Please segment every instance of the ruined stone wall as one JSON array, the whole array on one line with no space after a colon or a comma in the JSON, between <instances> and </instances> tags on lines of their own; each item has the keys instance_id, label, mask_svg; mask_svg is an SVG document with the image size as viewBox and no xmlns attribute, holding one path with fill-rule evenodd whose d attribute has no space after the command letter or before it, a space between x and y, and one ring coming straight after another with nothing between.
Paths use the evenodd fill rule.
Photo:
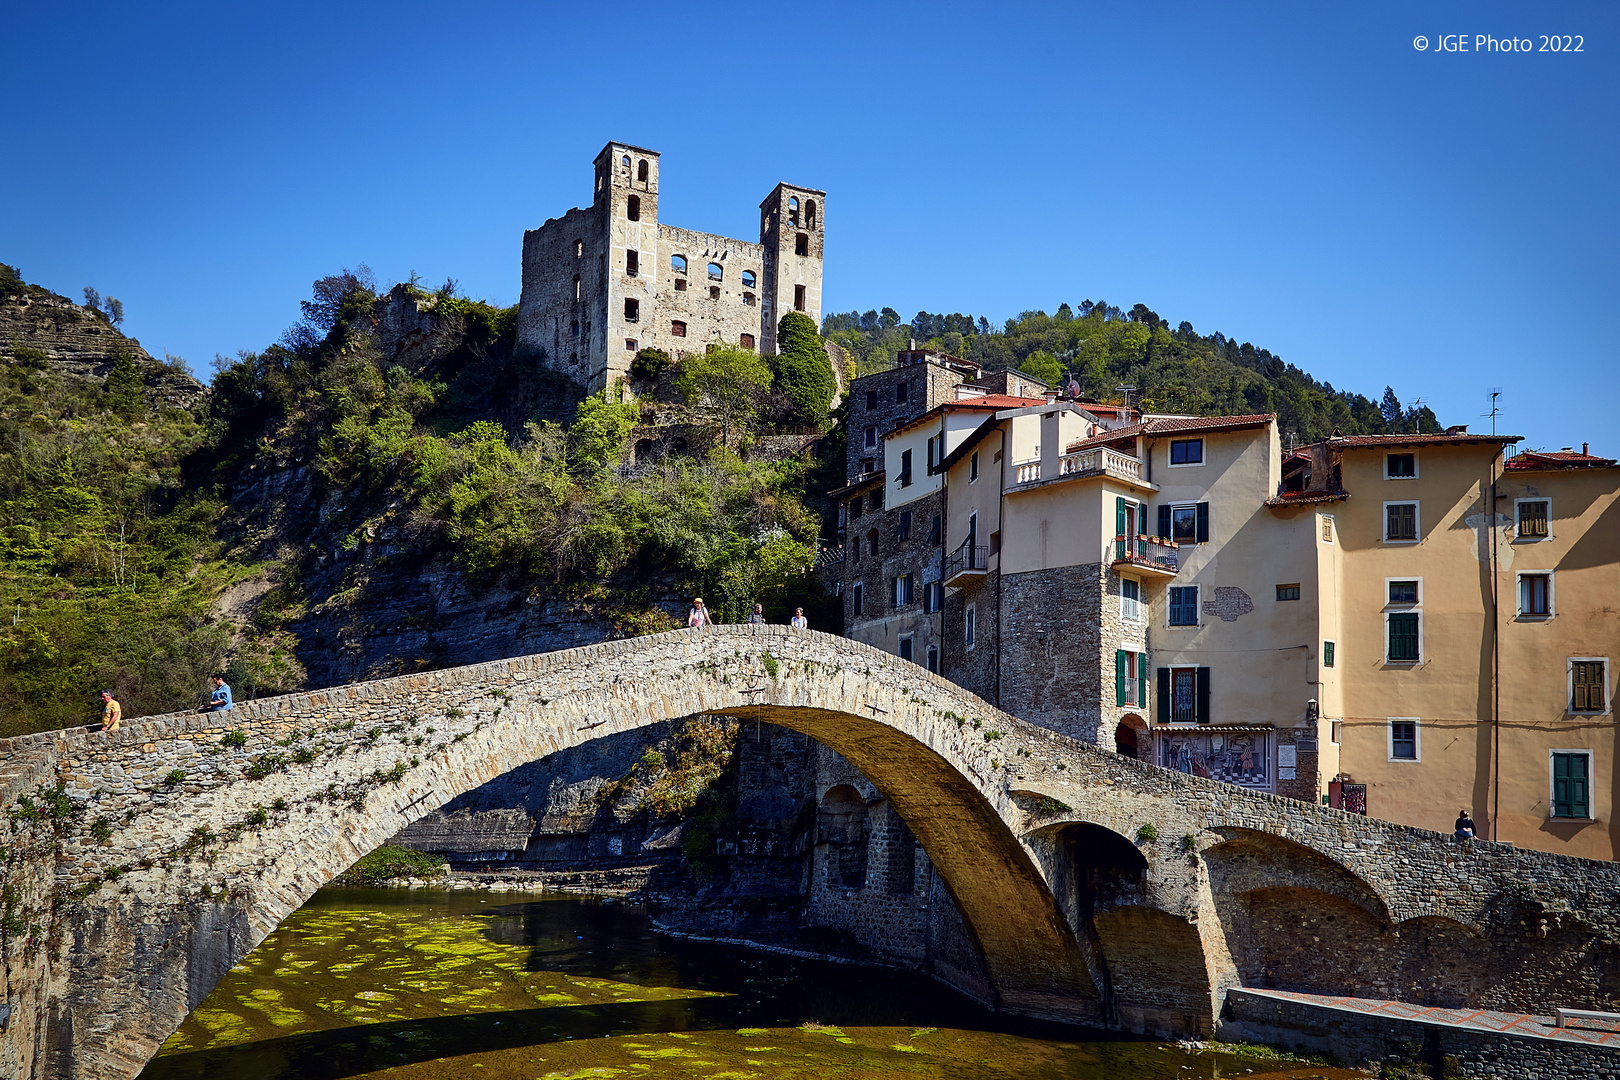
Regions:
<instances>
[{"instance_id":1,"label":"ruined stone wall","mask_svg":"<svg viewBox=\"0 0 1620 1080\"><path fill-rule=\"evenodd\" d=\"M761 245L660 224L656 252L642 256L653 260L659 280L650 303L651 315L643 318L642 347L656 347L673 355L702 352L712 340L758 350L763 339L761 289L765 253ZM683 274L672 269L673 256L684 255L687 269ZM712 279L707 268L711 262L721 267L721 279ZM672 325L677 321L685 324L685 335L676 338ZM744 272L754 274L754 285L744 285Z\"/></svg>"},{"instance_id":2,"label":"ruined stone wall","mask_svg":"<svg viewBox=\"0 0 1620 1080\"><path fill-rule=\"evenodd\" d=\"M765 253L763 287L764 351L773 353L777 350L776 327L787 313L798 310L807 315L819 330L821 326L825 192L779 184L761 205L761 243Z\"/></svg>"},{"instance_id":3,"label":"ruined stone wall","mask_svg":"<svg viewBox=\"0 0 1620 1080\"><path fill-rule=\"evenodd\" d=\"M569 210L562 218L549 220L540 229L525 231L522 256L522 282L517 331L519 346L544 354L541 363L596 391L604 384L597 376L606 367L608 325L606 264L608 240L603 208L594 206Z\"/></svg>"}]
</instances>

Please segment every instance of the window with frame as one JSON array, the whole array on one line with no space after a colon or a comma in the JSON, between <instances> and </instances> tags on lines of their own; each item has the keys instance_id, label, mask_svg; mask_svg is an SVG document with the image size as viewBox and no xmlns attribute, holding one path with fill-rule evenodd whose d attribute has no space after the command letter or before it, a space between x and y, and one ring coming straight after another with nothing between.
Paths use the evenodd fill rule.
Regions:
<instances>
[{"instance_id":1,"label":"window with frame","mask_svg":"<svg viewBox=\"0 0 1620 1080\"><path fill-rule=\"evenodd\" d=\"M1405 453L1391 453L1386 455L1386 470L1385 475L1387 479L1400 479L1417 478L1416 454L1407 452Z\"/></svg>"},{"instance_id":2,"label":"window with frame","mask_svg":"<svg viewBox=\"0 0 1620 1080\"><path fill-rule=\"evenodd\" d=\"M1168 625L1175 627L1195 627L1199 625L1199 587L1195 585L1168 588Z\"/></svg>"},{"instance_id":3,"label":"window with frame","mask_svg":"<svg viewBox=\"0 0 1620 1080\"><path fill-rule=\"evenodd\" d=\"M1181 544L1192 544L1208 542L1210 534L1209 521L1209 502L1192 504L1167 504L1159 506L1159 535Z\"/></svg>"},{"instance_id":4,"label":"window with frame","mask_svg":"<svg viewBox=\"0 0 1620 1080\"><path fill-rule=\"evenodd\" d=\"M929 546L939 546L941 541L942 527L941 516L937 513L932 517L928 539Z\"/></svg>"},{"instance_id":5,"label":"window with frame","mask_svg":"<svg viewBox=\"0 0 1620 1080\"><path fill-rule=\"evenodd\" d=\"M1418 503L1414 502L1385 503L1386 525L1384 540L1396 542L1412 542L1418 540Z\"/></svg>"},{"instance_id":6,"label":"window with frame","mask_svg":"<svg viewBox=\"0 0 1620 1080\"><path fill-rule=\"evenodd\" d=\"M903 488L912 485L912 449L907 449L901 452L901 465L898 480L899 486Z\"/></svg>"},{"instance_id":7,"label":"window with frame","mask_svg":"<svg viewBox=\"0 0 1620 1080\"><path fill-rule=\"evenodd\" d=\"M1332 641L1324 641L1322 655L1324 668L1333 668L1335 664L1336 643Z\"/></svg>"},{"instance_id":8,"label":"window with frame","mask_svg":"<svg viewBox=\"0 0 1620 1080\"><path fill-rule=\"evenodd\" d=\"M854 615L859 616L864 614L864 588L862 582L857 582L853 584L852 593L852 610Z\"/></svg>"},{"instance_id":9,"label":"window with frame","mask_svg":"<svg viewBox=\"0 0 1620 1080\"><path fill-rule=\"evenodd\" d=\"M1135 621L1141 619L1141 586L1137 580L1128 578L1121 578L1121 614L1122 618Z\"/></svg>"},{"instance_id":10,"label":"window with frame","mask_svg":"<svg viewBox=\"0 0 1620 1080\"><path fill-rule=\"evenodd\" d=\"M940 665L939 650L937 646L931 645L926 649L926 667L929 672L938 675L940 672Z\"/></svg>"},{"instance_id":11,"label":"window with frame","mask_svg":"<svg viewBox=\"0 0 1620 1080\"><path fill-rule=\"evenodd\" d=\"M1146 655L1130 650L1116 650L1116 706L1141 706L1146 703Z\"/></svg>"},{"instance_id":12,"label":"window with frame","mask_svg":"<svg viewBox=\"0 0 1620 1080\"><path fill-rule=\"evenodd\" d=\"M1189 439L1187 440L1172 440L1170 444L1170 462L1171 466L1192 465L1201 465L1205 462L1203 452L1204 444L1202 439Z\"/></svg>"},{"instance_id":13,"label":"window with frame","mask_svg":"<svg viewBox=\"0 0 1620 1080\"><path fill-rule=\"evenodd\" d=\"M900 659L908 661L913 661L913 637L909 635L898 638L898 655Z\"/></svg>"},{"instance_id":14,"label":"window with frame","mask_svg":"<svg viewBox=\"0 0 1620 1080\"><path fill-rule=\"evenodd\" d=\"M866 409L875 409L878 404L878 391L874 389L867 391L866 398Z\"/></svg>"},{"instance_id":15,"label":"window with frame","mask_svg":"<svg viewBox=\"0 0 1620 1080\"><path fill-rule=\"evenodd\" d=\"M936 613L942 610L943 596L943 584L937 581L926 583L924 590L924 609L926 613Z\"/></svg>"},{"instance_id":16,"label":"window with frame","mask_svg":"<svg viewBox=\"0 0 1620 1080\"><path fill-rule=\"evenodd\" d=\"M1419 761L1419 722L1413 718L1392 718L1388 723L1388 756L1391 761L1404 760Z\"/></svg>"},{"instance_id":17,"label":"window with frame","mask_svg":"<svg viewBox=\"0 0 1620 1080\"><path fill-rule=\"evenodd\" d=\"M970 605L966 608L964 620L964 637L966 648L970 650L974 648L976 641L976 605Z\"/></svg>"},{"instance_id":18,"label":"window with frame","mask_svg":"<svg viewBox=\"0 0 1620 1080\"><path fill-rule=\"evenodd\" d=\"M1334 518L1330 515L1321 515L1321 539L1323 543L1330 544L1334 542L1333 536L1334 530Z\"/></svg>"},{"instance_id":19,"label":"window with frame","mask_svg":"<svg viewBox=\"0 0 1620 1080\"><path fill-rule=\"evenodd\" d=\"M969 483L975 482L979 477L979 456L976 451L970 456L969 477Z\"/></svg>"},{"instance_id":20,"label":"window with frame","mask_svg":"<svg viewBox=\"0 0 1620 1080\"><path fill-rule=\"evenodd\" d=\"M1209 723L1211 714L1211 670L1207 667L1162 667L1157 669L1157 719L1159 723Z\"/></svg>"},{"instance_id":21,"label":"window with frame","mask_svg":"<svg viewBox=\"0 0 1620 1080\"><path fill-rule=\"evenodd\" d=\"M636 339L625 339L624 344L626 351L635 352L638 348L638 343Z\"/></svg>"},{"instance_id":22,"label":"window with frame","mask_svg":"<svg viewBox=\"0 0 1620 1080\"><path fill-rule=\"evenodd\" d=\"M863 437L865 447L875 447L878 441L877 436L877 428L874 426L869 426L864 429Z\"/></svg>"},{"instance_id":23,"label":"window with frame","mask_svg":"<svg viewBox=\"0 0 1620 1080\"><path fill-rule=\"evenodd\" d=\"M806 308L806 287L803 285L794 285L794 309L803 312Z\"/></svg>"},{"instance_id":24,"label":"window with frame","mask_svg":"<svg viewBox=\"0 0 1620 1080\"><path fill-rule=\"evenodd\" d=\"M893 606L900 607L910 605L913 601L914 574L909 573L893 578Z\"/></svg>"},{"instance_id":25,"label":"window with frame","mask_svg":"<svg viewBox=\"0 0 1620 1080\"><path fill-rule=\"evenodd\" d=\"M1422 579L1408 579L1404 580L1387 580L1387 587L1388 605L1414 605L1420 602L1421 589L1420 584Z\"/></svg>"},{"instance_id":26,"label":"window with frame","mask_svg":"<svg viewBox=\"0 0 1620 1080\"><path fill-rule=\"evenodd\" d=\"M1552 575L1548 573L1532 574L1527 573L1518 575L1519 594L1518 601L1518 614L1523 617L1534 618L1551 616L1553 612L1552 597Z\"/></svg>"},{"instance_id":27,"label":"window with frame","mask_svg":"<svg viewBox=\"0 0 1620 1080\"><path fill-rule=\"evenodd\" d=\"M1570 712L1587 713L1601 713L1607 711L1607 661L1602 659L1570 660Z\"/></svg>"},{"instance_id":28,"label":"window with frame","mask_svg":"<svg viewBox=\"0 0 1620 1080\"><path fill-rule=\"evenodd\" d=\"M1414 612L1393 612L1387 615L1387 641L1386 658L1389 663L1419 663L1421 656L1421 614Z\"/></svg>"},{"instance_id":29,"label":"window with frame","mask_svg":"<svg viewBox=\"0 0 1620 1080\"><path fill-rule=\"evenodd\" d=\"M1590 753L1582 751L1555 751L1550 751L1550 817L1557 818L1589 819L1591 815L1590 790Z\"/></svg>"},{"instance_id":30,"label":"window with frame","mask_svg":"<svg viewBox=\"0 0 1620 1080\"><path fill-rule=\"evenodd\" d=\"M899 518L896 530L896 537L900 540L909 540L909 536L912 518L912 511L908 509L900 511Z\"/></svg>"},{"instance_id":31,"label":"window with frame","mask_svg":"<svg viewBox=\"0 0 1620 1080\"><path fill-rule=\"evenodd\" d=\"M1342 720L1331 720L1329 730L1329 741L1334 745L1342 745Z\"/></svg>"},{"instance_id":32,"label":"window with frame","mask_svg":"<svg viewBox=\"0 0 1620 1080\"><path fill-rule=\"evenodd\" d=\"M1301 586L1297 583L1292 584L1280 584L1276 586L1276 601L1298 601L1301 597Z\"/></svg>"},{"instance_id":33,"label":"window with frame","mask_svg":"<svg viewBox=\"0 0 1620 1080\"><path fill-rule=\"evenodd\" d=\"M687 334L687 324L682 321L672 321L671 326L671 335L674 337L680 337L684 338Z\"/></svg>"},{"instance_id":34,"label":"window with frame","mask_svg":"<svg viewBox=\"0 0 1620 1080\"><path fill-rule=\"evenodd\" d=\"M1543 540L1549 537L1549 502L1545 500L1516 500L1516 539L1527 540Z\"/></svg>"}]
</instances>

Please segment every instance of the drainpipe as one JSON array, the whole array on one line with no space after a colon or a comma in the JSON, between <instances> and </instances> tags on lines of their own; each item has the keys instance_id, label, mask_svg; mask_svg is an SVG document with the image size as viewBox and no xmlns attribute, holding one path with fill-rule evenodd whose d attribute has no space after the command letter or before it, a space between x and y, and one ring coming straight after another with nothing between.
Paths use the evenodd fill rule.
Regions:
<instances>
[{"instance_id":1,"label":"drainpipe","mask_svg":"<svg viewBox=\"0 0 1620 1080\"><path fill-rule=\"evenodd\" d=\"M1490 565L1491 576L1492 638L1492 743L1491 840L1498 840L1501 750L1500 745L1500 642L1499 621L1500 615L1497 511L1498 497L1498 466L1502 459L1503 450L1500 444L1491 464L1490 507L1491 550Z\"/></svg>"},{"instance_id":2,"label":"drainpipe","mask_svg":"<svg viewBox=\"0 0 1620 1080\"><path fill-rule=\"evenodd\" d=\"M1004 655L1002 643L1003 619L1002 615L1003 575L998 559L996 618L997 637L994 687L995 693L995 705L999 708L1002 704L1000 692L1002 659ZM1006 449L1007 441L1005 423L1000 430L1001 471L999 478L998 503L998 514L995 532L1001 532L1004 527L1004 498L1007 485L1006 478L1010 464Z\"/></svg>"}]
</instances>

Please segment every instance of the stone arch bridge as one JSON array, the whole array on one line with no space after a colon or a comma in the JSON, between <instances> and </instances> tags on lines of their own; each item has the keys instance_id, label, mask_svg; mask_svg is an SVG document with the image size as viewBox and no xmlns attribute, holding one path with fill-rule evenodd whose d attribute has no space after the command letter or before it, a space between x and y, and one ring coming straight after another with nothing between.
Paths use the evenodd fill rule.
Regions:
<instances>
[{"instance_id":1,"label":"stone arch bridge","mask_svg":"<svg viewBox=\"0 0 1620 1080\"><path fill-rule=\"evenodd\" d=\"M517 766L595 738L704 712L760 719L805 733L844 755L885 793L923 846L967 921L982 963L932 972L998 1011L1168 1035L1208 1033L1218 1022L1226 989L1246 985L1506 1009L1620 1003L1620 935L1615 866L1451 838L1169 772L1020 722L918 666L843 638L779 627L727 627L652 636L249 703L229 713L131 720L116 734L74 730L19 737L0 745L4 877L0 933L7 980L0 1076L132 1077L220 978L320 886L412 821Z\"/></svg>"}]
</instances>

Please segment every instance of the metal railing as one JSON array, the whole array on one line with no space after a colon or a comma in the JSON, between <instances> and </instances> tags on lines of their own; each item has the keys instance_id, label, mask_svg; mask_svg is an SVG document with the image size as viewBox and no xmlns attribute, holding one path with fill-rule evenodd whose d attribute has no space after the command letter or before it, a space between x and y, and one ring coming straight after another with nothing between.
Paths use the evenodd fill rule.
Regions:
<instances>
[{"instance_id":1,"label":"metal railing","mask_svg":"<svg viewBox=\"0 0 1620 1080\"><path fill-rule=\"evenodd\" d=\"M955 578L965 573L976 572L988 572L988 547L983 545L971 546L964 544L947 556L944 566L943 580L948 583Z\"/></svg>"},{"instance_id":2,"label":"metal railing","mask_svg":"<svg viewBox=\"0 0 1620 1080\"><path fill-rule=\"evenodd\" d=\"M1114 563L1124 562L1139 566L1175 572L1179 569L1177 543L1163 538L1140 535L1129 537L1121 535L1114 538Z\"/></svg>"}]
</instances>

